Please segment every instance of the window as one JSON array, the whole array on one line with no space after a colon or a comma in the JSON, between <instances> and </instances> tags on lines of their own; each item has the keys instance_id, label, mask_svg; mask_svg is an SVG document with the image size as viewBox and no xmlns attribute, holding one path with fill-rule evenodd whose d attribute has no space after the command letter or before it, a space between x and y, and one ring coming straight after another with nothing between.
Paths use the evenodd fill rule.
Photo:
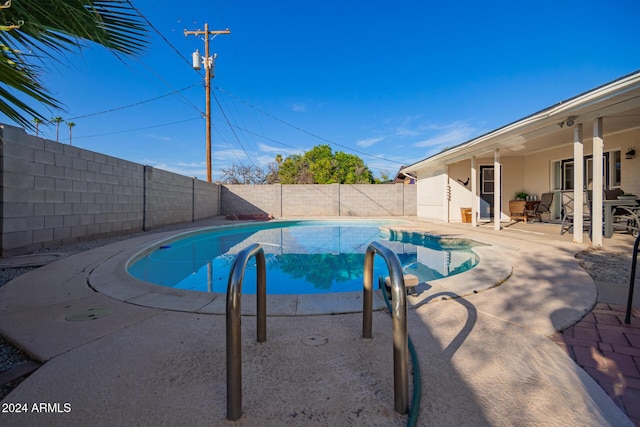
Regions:
<instances>
[{"instance_id":1,"label":"window","mask_svg":"<svg viewBox=\"0 0 640 427\"><path fill-rule=\"evenodd\" d=\"M621 151L603 152L603 187L606 189L620 187L621 177ZM553 163L553 185L555 190L574 190L574 163L573 159L566 159L559 161ZM584 184L586 189L592 189L593 175L593 155L584 156Z\"/></svg>"},{"instance_id":2,"label":"window","mask_svg":"<svg viewBox=\"0 0 640 427\"><path fill-rule=\"evenodd\" d=\"M610 166L611 174L611 187L621 187L621 151L613 151L610 156L611 162L611 168Z\"/></svg>"},{"instance_id":3,"label":"window","mask_svg":"<svg viewBox=\"0 0 640 427\"><path fill-rule=\"evenodd\" d=\"M482 194L494 194L494 168L483 168L482 171Z\"/></svg>"},{"instance_id":4,"label":"window","mask_svg":"<svg viewBox=\"0 0 640 427\"><path fill-rule=\"evenodd\" d=\"M574 190L574 162L566 160L562 162L562 190Z\"/></svg>"}]
</instances>

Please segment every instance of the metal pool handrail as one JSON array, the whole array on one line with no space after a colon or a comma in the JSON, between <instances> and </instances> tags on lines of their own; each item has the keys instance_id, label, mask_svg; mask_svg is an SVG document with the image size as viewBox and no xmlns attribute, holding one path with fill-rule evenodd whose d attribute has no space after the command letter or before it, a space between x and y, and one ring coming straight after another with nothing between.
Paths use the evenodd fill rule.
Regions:
<instances>
[{"instance_id":1,"label":"metal pool handrail","mask_svg":"<svg viewBox=\"0 0 640 427\"><path fill-rule=\"evenodd\" d=\"M385 261L390 274L392 300L394 375L394 400L396 413L407 414L409 405L408 376L408 337L406 291L401 264L396 254L391 250L377 242L371 242L368 246L365 256L364 269L363 324L362 338L372 338L372 308L373 286L373 263L375 253L379 254Z\"/></svg>"},{"instance_id":2,"label":"metal pool handrail","mask_svg":"<svg viewBox=\"0 0 640 427\"><path fill-rule=\"evenodd\" d=\"M625 320L625 324L631 324L631 314L633 303L633 297L635 281L636 269L638 251L640 243L640 233L636 239L633 249L632 256L632 263L630 277L629 291L627 305Z\"/></svg>"},{"instance_id":3,"label":"metal pool handrail","mask_svg":"<svg viewBox=\"0 0 640 427\"><path fill-rule=\"evenodd\" d=\"M232 266L228 281L226 307L226 344L227 382L227 419L233 421L239 419L242 415L242 375L241 370L242 366L241 349L241 296L242 284L247 263L252 256L256 256L257 272L257 342L266 342L266 266L264 252L259 243L254 243L239 252Z\"/></svg>"}]
</instances>

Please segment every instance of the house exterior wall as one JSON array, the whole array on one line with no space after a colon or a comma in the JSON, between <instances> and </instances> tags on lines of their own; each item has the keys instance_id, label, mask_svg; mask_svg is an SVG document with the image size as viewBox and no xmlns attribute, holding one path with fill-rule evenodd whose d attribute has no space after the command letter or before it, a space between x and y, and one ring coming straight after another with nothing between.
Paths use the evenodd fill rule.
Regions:
<instances>
[{"instance_id":1,"label":"house exterior wall","mask_svg":"<svg viewBox=\"0 0 640 427\"><path fill-rule=\"evenodd\" d=\"M619 148L621 151L621 187L625 192L640 195L640 129L635 129L623 134L615 135L605 138L605 151L608 151L608 147ZM636 153L632 159L626 159L625 154L629 148L634 148Z\"/></svg>"},{"instance_id":2,"label":"house exterior wall","mask_svg":"<svg viewBox=\"0 0 640 427\"><path fill-rule=\"evenodd\" d=\"M417 191L417 216L421 218L444 221L445 220L445 209L448 209L445 205L445 187L447 184L447 178L444 169L438 169L418 176Z\"/></svg>"},{"instance_id":3,"label":"house exterior wall","mask_svg":"<svg viewBox=\"0 0 640 427\"><path fill-rule=\"evenodd\" d=\"M556 148L535 153L524 156L506 155L502 153L500 160L502 167L502 180L501 219L505 220L509 219L509 200L513 199L516 192L524 191L539 198L544 192L554 192L553 169L553 162L573 158L573 141L566 141ZM445 204L441 203L444 185L447 181L451 189L451 198L449 202L449 221L454 222L461 221L460 207L471 207L471 190L470 183L466 188L457 179L464 181L471 172L470 159L447 165L448 176L443 168L435 168L431 171L424 170L418 173L418 217L436 220L446 220L440 209L446 209ZM640 195L640 128L614 135L604 135L604 151L607 152L621 150L621 188L626 192ZM583 149L585 157L593 153L592 138L588 125L584 127ZM479 157L476 159L477 171L476 181L480 195L480 166L493 166L493 157ZM635 148L637 153L632 159L625 159L625 153L630 147ZM551 211L559 215L559 198L555 196Z\"/></svg>"},{"instance_id":4,"label":"house exterior wall","mask_svg":"<svg viewBox=\"0 0 640 427\"><path fill-rule=\"evenodd\" d=\"M449 204L449 220L452 222L462 222L461 208L471 208L472 204L471 179L470 180L471 168L471 163L469 159L455 164L448 165L448 181L451 193ZM468 178L467 186L459 181L466 182ZM447 180L447 177L442 178Z\"/></svg>"}]
</instances>

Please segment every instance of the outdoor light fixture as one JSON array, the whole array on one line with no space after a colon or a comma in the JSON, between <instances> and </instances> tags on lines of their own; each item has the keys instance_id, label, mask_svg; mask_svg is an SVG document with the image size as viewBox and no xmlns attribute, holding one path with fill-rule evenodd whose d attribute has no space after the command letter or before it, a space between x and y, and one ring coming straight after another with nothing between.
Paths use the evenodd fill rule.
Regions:
<instances>
[{"instance_id":1,"label":"outdoor light fixture","mask_svg":"<svg viewBox=\"0 0 640 427\"><path fill-rule=\"evenodd\" d=\"M569 127L573 126L575 123L575 116L569 116L566 121L566 125Z\"/></svg>"},{"instance_id":2,"label":"outdoor light fixture","mask_svg":"<svg viewBox=\"0 0 640 427\"><path fill-rule=\"evenodd\" d=\"M635 149L633 148L631 146L625 154L625 158L628 159L632 159L635 155Z\"/></svg>"}]
</instances>

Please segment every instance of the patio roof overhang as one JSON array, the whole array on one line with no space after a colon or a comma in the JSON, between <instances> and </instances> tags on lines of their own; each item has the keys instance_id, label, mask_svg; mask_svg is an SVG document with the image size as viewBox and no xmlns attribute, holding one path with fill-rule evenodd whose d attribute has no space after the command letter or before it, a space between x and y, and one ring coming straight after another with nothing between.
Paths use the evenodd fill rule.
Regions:
<instances>
[{"instance_id":1,"label":"patio roof overhang","mask_svg":"<svg viewBox=\"0 0 640 427\"><path fill-rule=\"evenodd\" d=\"M495 150L500 150L502 155L526 155L571 144L573 140L573 126L579 123L591 123L597 118L604 118L604 137L640 127L640 70L607 84L564 101L507 125L401 169L404 173L417 173L422 170L431 169L469 159L474 156L478 158L492 156ZM585 137L591 138L590 133L585 128ZM573 124L568 119L573 119Z\"/></svg>"}]
</instances>

